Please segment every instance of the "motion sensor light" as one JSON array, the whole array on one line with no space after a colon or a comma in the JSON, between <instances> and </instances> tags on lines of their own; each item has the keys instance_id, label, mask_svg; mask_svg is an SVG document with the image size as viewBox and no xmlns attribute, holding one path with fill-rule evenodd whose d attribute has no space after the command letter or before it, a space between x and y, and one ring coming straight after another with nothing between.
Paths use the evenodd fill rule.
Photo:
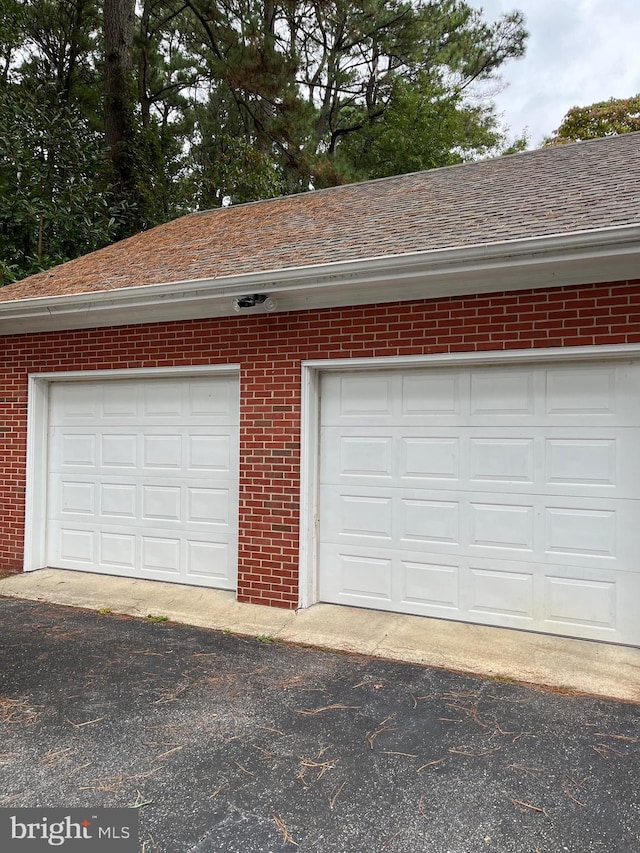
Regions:
<instances>
[{"instance_id":1,"label":"motion sensor light","mask_svg":"<svg viewBox=\"0 0 640 853\"><path fill-rule=\"evenodd\" d=\"M250 309L262 307L266 312L274 311L277 307L277 303L276 299L266 294L252 294L234 299L232 305L234 311L239 312Z\"/></svg>"}]
</instances>

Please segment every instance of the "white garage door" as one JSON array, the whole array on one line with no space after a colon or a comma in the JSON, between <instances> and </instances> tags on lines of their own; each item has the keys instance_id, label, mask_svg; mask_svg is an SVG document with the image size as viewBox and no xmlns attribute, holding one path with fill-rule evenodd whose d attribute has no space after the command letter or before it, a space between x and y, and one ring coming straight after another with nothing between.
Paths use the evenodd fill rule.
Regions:
<instances>
[{"instance_id":1,"label":"white garage door","mask_svg":"<svg viewBox=\"0 0 640 853\"><path fill-rule=\"evenodd\" d=\"M74 569L231 589L235 588L237 555L238 382L235 376L197 378L58 382L51 384L49 416L49 462L47 508L47 564L51 567Z\"/></svg>"},{"instance_id":2,"label":"white garage door","mask_svg":"<svg viewBox=\"0 0 640 853\"><path fill-rule=\"evenodd\" d=\"M326 373L321 381L321 434L319 594L323 601L640 645L640 368L637 362L563 365L362 371Z\"/></svg>"}]
</instances>

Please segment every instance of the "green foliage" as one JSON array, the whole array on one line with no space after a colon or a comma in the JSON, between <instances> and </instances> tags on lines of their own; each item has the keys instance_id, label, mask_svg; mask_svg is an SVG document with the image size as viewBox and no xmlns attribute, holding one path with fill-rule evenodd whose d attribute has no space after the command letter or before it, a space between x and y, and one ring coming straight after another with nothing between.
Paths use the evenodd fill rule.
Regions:
<instances>
[{"instance_id":1,"label":"green foliage","mask_svg":"<svg viewBox=\"0 0 640 853\"><path fill-rule=\"evenodd\" d=\"M428 81L421 85L410 85L403 81L398 81L386 110L379 120L346 138L340 147L339 154L363 177L380 177L456 164L487 154L495 149L501 138L492 106L465 104L461 97L440 91Z\"/></svg>"},{"instance_id":2,"label":"green foliage","mask_svg":"<svg viewBox=\"0 0 640 853\"><path fill-rule=\"evenodd\" d=\"M200 208L213 208L230 202L239 203L278 196L287 192L283 175L276 162L249 142L240 137L235 137L222 132L213 141L213 145L201 146L198 152L194 152L192 179L194 190L194 196Z\"/></svg>"},{"instance_id":3,"label":"green foliage","mask_svg":"<svg viewBox=\"0 0 640 853\"><path fill-rule=\"evenodd\" d=\"M528 148L530 140L528 133L525 130L521 135L512 139L512 140L503 142L502 146L500 149L499 154L502 156L513 154L521 153L525 152Z\"/></svg>"},{"instance_id":4,"label":"green foliage","mask_svg":"<svg viewBox=\"0 0 640 853\"><path fill-rule=\"evenodd\" d=\"M17 0L0 0L0 81L7 82L10 70L18 49L21 44L21 35L24 13L24 6Z\"/></svg>"},{"instance_id":5,"label":"green foliage","mask_svg":"<svg viewBox=\"0 0 640 853\"><path fill-rule=\"evenodd\" d=\"M46 86L54 88L61 103L77 105L88 118L90 114L95 124L99 114L100 73L98 67L99 56L100 4L94 0L24 0L21 4L21 15L18 33L22 36L21 47L22 61L18 63L19 77L23 85L30 87Z\"/></svg>"},{"instance_id":6,"label":"green foliage","mask_svg":"<svg viewBox=\"0 0 640 853\"><path fill-rule=\"evenodd\" d=\"M567 113L559 127L550 138L545 141L545 145L556 145L575 141L601 138L640 130L640 94L626 99L617 99L613 98L584 107L573 107Z\"/></svg>"},{"instance_id":7,"label":"green foliage","mask_svg":"<svg viewBox=\"0 0 640 853\"><path fill-rule=\"evenodd\" d=\"M170 218L169 207L170 192L168 185L172 171L170 158L164 156L162 136L156 123L152 121L148 128L132 126L124 139L120 142L108 165L108 177L114 194L121 206L121 213L114 235L114 239L121 239L149 228Z\"/></svg>"},{"instance_id":8,"label":"green foliage","mask_svg":"<svg viewBox=\"0 0 640 853\"><path fill-rule=\"evenodd\" d=\"M133 0L0 0L0 194L0 284L194 210L460 162L518 148L522 139L508 147L481 84L495 79L505 62L523 55L527 35L521 13L512 12L492 24L463 0L138 0L133 30L130 25Z\"/></svg>"},{"instance_id":9,"label":"green foliage","mask_svg":"<svg viewBox=\"0 0 640 853\"><path fill-rule=\"evenodd\" d=\"M305 2L269 3L258 0L231 0L214 10L208 0L187 0L201 26L194 34L191 49L207 63L213 80L208 103L219 105L218 114L224 116L224 133L239 137L272 161L288 192L305 191L310 183L317 187L415 168L484 155L500 139L495 120L489 107L475 105L470 95L478 83L492 79L504 61L523 55L526 36L521 15L513 12L490 26L464 0L442 0L438 3L421 0L328 0L322 4ZM202 136L206 157L208 140L217 135L206 131ZM394 139L403 144L395 157ZM428 120L443 121L444 125L434 127ZM226 193L218 185L216 197Z\"/></svg>"},{"instance_id":10,"label":"green foliage","mask_svg":"<svg viewBox=\"0 0 640 853\"><path fill-rule=\"evenodd\" d=\"M113 203L109 187L105 180L105 162L100 141L78 114L69 107L57 103L56 93L45 87L29 90L17 85L0 86L0 113L3 119L0 131L0 280L3 284L98 248L111 241L122 210Z\"/></svg>"}]
</instances>

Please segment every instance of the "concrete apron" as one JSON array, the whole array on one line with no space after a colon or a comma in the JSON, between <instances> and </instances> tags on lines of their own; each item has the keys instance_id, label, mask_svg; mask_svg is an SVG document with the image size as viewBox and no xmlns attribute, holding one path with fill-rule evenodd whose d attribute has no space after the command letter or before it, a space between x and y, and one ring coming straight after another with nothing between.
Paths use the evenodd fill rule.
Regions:
<instances>
[{"instance_id":1,"label":"concrete apron","mask_svg":"<svg viewBox=\"0 0 640 853\"><path fill-rule=\"evenodd\" d=\"M179 623L279 641L367 655L452 670L492 678L523 682L545 687L640 703L640 648L628 647L400 614L324 604L297 611L237 602L232 592L167 583L53 569L44 569L0 579L0 596L11 597L129 615L135 617L162 616Z\"/></svg>"}]
</instances>

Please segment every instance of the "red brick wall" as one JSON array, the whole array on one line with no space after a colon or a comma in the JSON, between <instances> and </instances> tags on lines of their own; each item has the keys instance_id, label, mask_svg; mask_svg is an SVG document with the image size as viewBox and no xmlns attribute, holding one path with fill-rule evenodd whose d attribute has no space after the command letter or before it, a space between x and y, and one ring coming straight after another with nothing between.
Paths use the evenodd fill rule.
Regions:
<instances>
[{"instance_id":1,"label":"red brick wall","mask_svg":"<svg viewBox=\"0 0 640 853\"><path fill-rule=\"evenodd\" d=\"M13 336L2 339L3 358L0 367L0 569L21 569L22 561L25 478L27 372L236 363L241 363L239 600L291 608L297 604L300 393L300 361L306 359L387 356L541 347L640 343L640 280L632 282L583 286L358 307L316 310L291 314L270 314L58 333Z\"/></svg>"}]
</instances>

